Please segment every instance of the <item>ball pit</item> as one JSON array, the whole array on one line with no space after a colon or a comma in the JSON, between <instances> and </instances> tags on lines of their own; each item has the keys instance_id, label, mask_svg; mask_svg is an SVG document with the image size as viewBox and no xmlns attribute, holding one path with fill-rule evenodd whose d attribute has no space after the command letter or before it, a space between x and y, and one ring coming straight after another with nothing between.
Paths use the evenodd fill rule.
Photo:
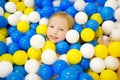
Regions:
<instances>
[{"instance_id":1,"label":"ball pit","mask_svg":"<svg viewBox=\"0 0 120 80\"><path fill-rule=\"evenodd\" d=\"M0 80L120 80L120 75L119 77L120 72L117 73L120 67L120 59L119 61L120 55L120 17L120 0L0 0ZM49 41L46 35L50 16L57 12L61 12L59 11L63 11L72 16L75 22L71 30L69 30L66 34L65 40L56 43ZM100 39L99 39L102 34L105 40L111 36L113 41L107 46L98 43Z\"/></svg>"}]
</instances>

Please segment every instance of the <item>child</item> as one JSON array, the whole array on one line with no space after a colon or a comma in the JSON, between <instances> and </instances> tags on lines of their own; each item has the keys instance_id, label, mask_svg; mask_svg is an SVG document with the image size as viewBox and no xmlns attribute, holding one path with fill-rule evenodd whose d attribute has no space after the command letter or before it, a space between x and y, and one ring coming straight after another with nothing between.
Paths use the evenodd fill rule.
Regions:
<instances>
[{"instance_id":1,"label":"child","mask_svg":"<svg viewBox=\"0 0 120 80\"><path fill-rule=\"evenodd\" d=\"M49 40L54 42L55 43L60 41L65 40L65 36L67 31L72 28L72 27L74 23L74 19L69 15L64 12L58 12L54 14L50 17L48 24L48 27L47 36Z\"/></svg>"}]
</instances>

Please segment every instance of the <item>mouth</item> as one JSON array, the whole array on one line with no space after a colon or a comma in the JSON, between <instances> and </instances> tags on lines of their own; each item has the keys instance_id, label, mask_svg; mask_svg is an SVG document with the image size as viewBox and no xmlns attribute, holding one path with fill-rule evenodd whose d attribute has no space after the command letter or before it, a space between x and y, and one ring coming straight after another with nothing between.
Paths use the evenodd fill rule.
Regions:
<instances>
[{"instance_id":1,"label":"mouth","mask_svg":"<svg viewBox=\"0 0 120 80\"><path fill-rule=\"evenodd\" d=\"M58 37L51 35L50 34L50 39L53 40L57 40L58 38Z\"/></svg>"}]
</instances>

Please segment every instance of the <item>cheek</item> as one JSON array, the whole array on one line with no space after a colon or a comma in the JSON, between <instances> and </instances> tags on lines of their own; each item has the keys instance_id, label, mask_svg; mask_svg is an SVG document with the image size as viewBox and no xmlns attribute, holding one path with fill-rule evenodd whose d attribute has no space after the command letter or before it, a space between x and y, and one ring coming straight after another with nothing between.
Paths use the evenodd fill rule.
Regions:
<instances>
[{"instance_id":1,"label":"cheek","mask_svg":"<svg viewBox=\"0 0 120 80\"><path fill-rule=\"evenodd\" d=\"M63 33L59 33L59 37L62 39L65 39L66 33L67 32L61 32Z\"/></svg>"}]
</instances>

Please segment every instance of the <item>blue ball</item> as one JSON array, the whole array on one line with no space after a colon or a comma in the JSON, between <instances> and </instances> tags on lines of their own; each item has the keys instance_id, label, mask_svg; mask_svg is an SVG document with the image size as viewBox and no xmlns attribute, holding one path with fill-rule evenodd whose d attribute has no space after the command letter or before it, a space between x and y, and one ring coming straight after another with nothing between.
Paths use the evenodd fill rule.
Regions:
<instances>
[{"instance_id":1,"label":"blue ball","mask_svg":"<svg viewBox=\"0 0 120 80\"><path fill-rule=\"evenodd\" d=\"M77 71L73 68L70 67L66 68L63 70L62 71L60 76L61 78L61 80L78 80L78 72L75 72Z\"/></svg>"},{"instance_id":2,"label":"blue ball","mask_svg":"<svg viewBox=\"0 0 120 80\"><path fill-rule=\"evenodd\" d=\"M54 72L52 66L44 64L39 68L38 73L38 75L44 80L48 80L53 77Z\"/></svg>"},{"instance_id":3,"label":"blue ball","mask_svg":"<svg viewBox=\"0 0 120 80\"><path fill-rule=\"evenodd\" d=\"M68 0L62 0L60 4L60 6L61 10L65 11L70 7L72 7L72 3Z\"/></svg>"},{"instance_id":4,"label":"blue ball","mask_svg":"<svg viewBox=\"0 0 120 80\"><path fill-rule=\"evenodd\" d=\"M0 55L4 54L7 50L7 46L4 42L0 41Z\"/></svg>"},{"instance_id":5,"label":"blue ball","mask_svg":"<svg viewBox=\"0 0 120 80\"><path fill-rule=\"evenodd\" d=\"M34 11L38 12L40 14L42 9L41 9L37 7L35 7ZM35 23L33 24L38 24L36 23Z\"/></svg>"},{"instance_id":6,"label":"blue ball","mask_svg":"<svg viewBox=\"0 0 120 80\"><path fill-rule=\"evenodd\" d=\"M65 61L61 60L59 60L55 61L55 63L53 65L53 69L56 74L60 75L61 71L67 67L68 67L68 65Z\"/></svg>"},{"instance_id":7,"label":"blue ball","mask_svg":"<svg viewBox=\"0 0 120 80\"><path fill-rule=\"evenodd\" d=\"M84 71L88 70L89 68L90 60L86 58L83 57L82 60L77 64L81 66Z\"/></svg>"},{"instance_id":8,"label":"blue ball","mask_svg":"<svg viewBox=\"0 0 120 80\"><path fill-rule=\"evenodd\" d=\"M19 43L20 47L24 50L28 50L30 47L30 37L28 36L24 36L20 38Z\"/></svg>"},{"instance_id":9,"label":"blue ball","mask_svg":"<svg viewBox=\"0 0 120 80\"><path fill-rule=\"evenodd\" d=\"M80 50L81 44L77 43L72 44L70 45L70 49L76 49Z\"/></svg>"},{"instance_id":10,"label":"blue ball","mask_svg":"<svg viewBox=\"0 0 120 80\"><path fill-rule=\"evenodd\" d=\"M75 25L74 23L73 29L75 30L80 34L83 29L84 29L83 26L76 23Z\"/></svg>"},{"instance_id":11,"label":"blue ball","mask_svg":"<svg viewBox=\"0 0 120 80\"><path fill-rule=\"evenodd\" d=\"M17 72L23 75L24 76L26 76L27 72L25 70L23 66L17 66L17 65L13 68L13 72Z\"/></svg>"},{"instance_id":12,"label":"blue ball","mask_svg":"<svg viewBox=\"0 0 120 80\"><path fill-rule=\"evenodd\" d=\"M79 80L93 80L92 76L91 76L87 73L83 73L79 75Z\"/></svg>"},{"instance_id":13,"label":"blue ball","mask_svg":"<svg viewBox=\"0 0 120 80\"><path fill-rule=\"evenodd\" d=\"M74 18L77 12L77 10L73 7L69 7L68 9L67 7L66 13L70 15Z\"/></svg>"},{"instance_id":14,"label":"blue ball","mask_svg":"<svg viewBox=\"0 0 120 80\"><path fill-rule=\"evenodd\" d=\"M32 36L36 34L37 33L33 30L28 30L25 34L25 36L27 36L31 38Z\"/></svg>"},{"instance_id":15,"label":"blue ball","mask_svg":"<svg viewBox=\"0 0 120 80\"><path fill-rule=\"evenodd\" d=\"M8 23L7 19L3 16L0 16L0 28L4 28L7 27Z\"/></svg>"},{"instance_id":16,"label":"blue ball","mask_svg":"<svg viewBox=\"0 0 120 80\"><path fill-rule=\"evenodd\" d=\"M87 42L93 45L94 46L96 46L98 44L96 40L91 40L93 41Z\"/></svg>"},{"instance_id":17,"label":"blue ball","mask_svg":"<svg viewBox=\"0 0 120 80\"><path fill-rule=\"evenodd\" d=\"M105 20L109 20L113 18L114 16L114 10L110 7L103 7L100 12L101 17Z\"/></svg>"},{"instance_id":18,"label":"blue ball","mask_svg":"<svg viewBox=\"0 0 120 80\"><path fill-rule=\"evenodd\" d=\"M93 3L97 0L84 0L86 2Z\"/></svg>"},{"instance_id":19,"label":"blue ball","mask_svg":"<svg viewBox=\"0 0 120 80\"><path fill-rule=\"evenodd\" d=\"M73 68L77 71L75 72L79 72L77 73L80 74L84 72L81 66L77 65L78 64L74 64L69 66Z\"/></svg>"},{"instance_id":20,"label":"blue ball","mask_svg":"<svg viewBox=\"0 0 120 80\"><path fill-rule=\"evenodd\" d=\"M97 12L98 9L96 4L94 3L89 3L85 6L85 10L86 14L91 15Z\"/></svg>"},{"instance_id":21,"label":"blue ball","mask_svg":"<svg viewBox=\"0 0 120 80\"><path fill-rule=\"evenodd\" d=\"M36 29L39 24L35 23L31 23L30 25L30 29L36 31Z\"/></svg>"},{"instance_id":22,"label":"blue ball","mask_svg":"<svg viewBox=\"0 0 120 80\"><path fill-rule=\"evenodd\" d=\"M5 0L0 0L0 6L4 9L5 9L4 6L5 6L6 2Z\"/></svg>"},{"instance_id":23,"label":"blue ball","mask_svg":"<svg viewBox=\"0 0 120 80\"><path fill-rule=\"evenodd\" d=\"M41 4L43 0L34 0L36 6L40 8L42 8L42 4Z\"/></svg>"},{"instance_id":24,"label":"blue ball","mask_svg":"<svg viewBox=\"0 0 120 80\"><path fill-rule=\"evenodd\" d=\"M19 42L20 39L23 35L23 33L19 31L14 31L11 35L11 37L12 41L17 42Z\"/></svg>"},{"instance_id":25,"label":"blue ball","mask_svg":"<svg viewBox=\"0 0 120 80\"><path fill-rule=\"evenodd\" d=\"M102 11L103 6L98 6L98 8L97 12L100 13L101 9Z\"/></svg>"},{"instance_id":26,"label":"blue ball","mask_svg":"<svg viewBox=\"0 0 120 80\"><path fill-rule=\"evenodd\" d=\"M7 76L6 80L24 80L24 76L21 74L17 72L13 72L11 73Z\"/></svg>"},{"instance_id":27,"label":"blue ball","mask_svg":"<svg viewBox=\"0 0 120 80\"><path fill-rule=\"evenodd\" d=\"M53 7L53 8L56 14L56 12L58 12L63 11L59 8L61 7Z\"/></svg>"},{"instance_id":28,"label":"blue ball","mask_svg":"<svg viewBox=\"0 0 120 80\"><path fill-rule=\"evenodd\" d=\"M8 47L8 53L13 54L18 50L20 50L21 49L18 43L14 42L13 42L9 44Z\"/></svg>"},{"instance_id":29,"label":"blue ball","mask_svg":"<svg viewBox=\"0 0 120 80\"><path fill-rule=\"evenodd\" d=\"M97 4L100 6L104 6L104 5L107 0L96 0Z\"/></svg>"},{"instance_id":30,"label":"blue ball","mask_svg":"<svg viewBox=\"0 0 120 80\"><path fill-rule=\"evenodd\" d=\"M17 28L14 26L10 26L8 29L8 33L11 37L11 34L15 31L17 31Z\"/></svg>"},{"instance_id":31,"label":"blue ball","mask_svg":"<svg viewBox=\"0 0 120 80\"><path fill-rule=\"evenodd\" d=\"M86 28L90 28L94 31L96 31L98 29L99 25L97 21L95 20L88 20L86 23Z\"/></svg>"},{"instance_id":32,"label":"blue ball","mask_svg":"<svg viewBox=\"0 0 120 80\"><path fill-rule=\"evenodd\" d=\"M42 7L48 6L52 7L53 5L52 6L52 1L50 0L43 0L42 3Z\"/></svg>"},{"instance_id":33,"label":"blue ball","mask_svg":"<svg viewBox=\"0 0 120 80\"><path fill-rule=\"evenodd\" d=\"M60 41L56 43L56 52L60 54L66 54L69 49L69 44L65 41Z\"/></svg>"},{"instance_id":34,"label":"blue ball","mask_svg":"<svg viewBox=\"0 0 120 80\"><path fill-rule=\"evenodd\" d=\"M54 79L57 80L61 80L59 75L56 75L58 76Z\"/></svg>"}]
</instances>

